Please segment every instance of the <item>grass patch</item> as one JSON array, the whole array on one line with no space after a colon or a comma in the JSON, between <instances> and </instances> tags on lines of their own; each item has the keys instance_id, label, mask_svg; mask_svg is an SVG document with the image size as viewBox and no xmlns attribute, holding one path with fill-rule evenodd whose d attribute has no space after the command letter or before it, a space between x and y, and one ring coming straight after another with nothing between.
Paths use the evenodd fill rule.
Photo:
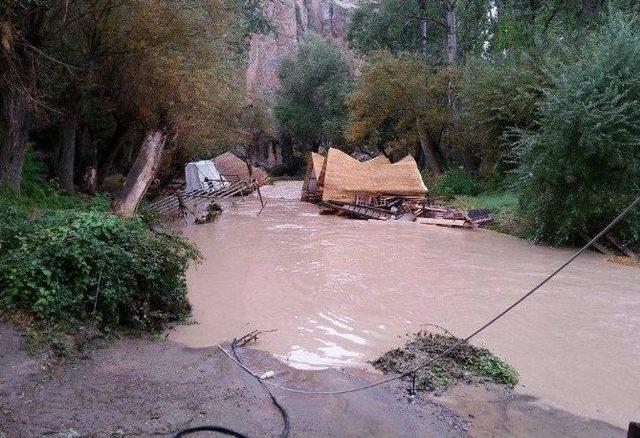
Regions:
<instances>
[{"instance_id":1,"label":"grass patch","mask_svg":"<svg viewBox=\"0 0 640 438\"><path fill-rule=\"evenodd\" d=\"M518 381L518 374L514 368L486 349L464 344L442 359L416 372L416 389L427 391L441 391L456 383L492 382L514 388ZM409 335L404 347L389 351L371 363L375 367L384 372L404 373L414 368L420 364L440 354L458 342L459 338L449 335L443 335L423 331Z\"/></svg>"},{"instance_id":2,"label":"grass patch","mask_svg":"<svg viewBox=\"0 0 640 438\"><path fill-rule=\"evenodd\" d=\"M519 199L516 193L508 192L485 193L474 196L467 196L461 195L454 198L449 202L452 206L466 210L481 210L488 211L494 216L494 221L489 226L489 228L502 233L513 235L523 238L528 238L530 234L526 225L519 214Z\"/></svg>"}]
</instances>

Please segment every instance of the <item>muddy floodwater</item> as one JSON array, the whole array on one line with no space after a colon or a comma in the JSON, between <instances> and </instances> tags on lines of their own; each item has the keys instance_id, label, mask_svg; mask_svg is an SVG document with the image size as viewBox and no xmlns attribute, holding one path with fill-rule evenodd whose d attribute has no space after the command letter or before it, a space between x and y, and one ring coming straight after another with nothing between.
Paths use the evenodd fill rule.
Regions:
<instances>
[{"instance_id":1,"label":"muddy floodwater","mask_svg":"<svg viewBox=\"0 0 640 438\"><path fill-rule=\"evenodd\" d=\"M256 347L268 351L294 367L313 369L331 367L362 366L388 349L402 344L402 334L441 325L461 338L480 326L558 266L573 251L536 246L512 237L485 230L463 230L401 222L371 222L319 215L314 205L297 202L298 183L280 183L264 190L267 204L261 215L256 197L231 203L215 224L185 227L184 234L197 245L206 259L188 274L189 294L196 324L178 327L169 337L193 347L214 345L254 329L278 331L261 337ZM598 254L588 252L517 309L476 338L474 344L490 349L515 366L521 376L517 392L528 393L569 411L624 427L632 420L640 420L640 269L611 263Z\"/></svg>"}]
</instances>

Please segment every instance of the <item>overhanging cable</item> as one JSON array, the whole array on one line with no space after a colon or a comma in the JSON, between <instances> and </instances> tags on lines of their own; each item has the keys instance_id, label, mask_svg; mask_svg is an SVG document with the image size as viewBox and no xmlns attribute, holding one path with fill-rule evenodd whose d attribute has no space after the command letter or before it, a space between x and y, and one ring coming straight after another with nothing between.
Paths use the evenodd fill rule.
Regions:
<instances>
[{"instance_id":1,"label":"overhanging cable","mask_svg":"<svg viewBox=\"0 0 640 438\"><path fill-rule=\"evenodd\" d=\"M612 229L617 224L632 210L640 203L640 195L633 201L612 221L599 233L585 245L581 248L559 267L526 293L475 331L446 350L438 355L426 361L414 368L401 374L358 387L340 390L312 391L295 388L291 388L266 380L262 379L255 373L247 367L236 360L223 348L218 344L218 348L224 352L227 356L246 371L266 384L292 393L316 395L335 395L355 392L381 385L409 376L446 356L467 342L492 325L517 306L533 294L563 270L585 251Z\"/></svg>"}]
</instances>

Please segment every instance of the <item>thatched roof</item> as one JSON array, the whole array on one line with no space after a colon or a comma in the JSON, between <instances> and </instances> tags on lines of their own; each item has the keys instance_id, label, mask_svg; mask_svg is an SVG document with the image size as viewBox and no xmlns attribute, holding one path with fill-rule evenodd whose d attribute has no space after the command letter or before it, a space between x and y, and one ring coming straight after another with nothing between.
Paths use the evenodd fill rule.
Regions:
<instances>
[{"instance_id":1,"label":"thatched roof","mask_svg":"<svg viewBox=\"0 0 640 438\"><path fill-rule=\"evenodd\" d=\"M254 166L252 168L252 175L249 174L249 169L246 162L239 158L231 152L226 152L213 159L215 165L221 174L229 181L233 183L239 180L246 183L250 183L252 178L257 181L259 185L267 184L269 180L268 174L261 168Z\"/></svg>"},{"instance_id":2,"label":"thatched roof","mask_svg":"<svg viewBox=\"0 0 640 438\"><path fill-rule=\"evenodd\" d=\"M368 194L407 196L422 196L426 194L427 189L423 182L415 160L410 155L392 165L387 158L380 156L365 162L360 162L338 149L330 148L322 166L322 170L318 179L319 186L318 193L323 201L344 202L350 203L354 202L357 195ZM319 163L312 157L313 167L317 169Z\"/></svg>"}]
</instances>

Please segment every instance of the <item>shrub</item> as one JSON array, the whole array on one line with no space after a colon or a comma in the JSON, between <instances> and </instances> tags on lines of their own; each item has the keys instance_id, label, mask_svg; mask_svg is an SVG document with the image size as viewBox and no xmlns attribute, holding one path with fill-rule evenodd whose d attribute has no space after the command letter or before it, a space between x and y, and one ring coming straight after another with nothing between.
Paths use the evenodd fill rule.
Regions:
<instances>
[{"instance_id":1,"label":"shrub","mask_svg":"<svg viewBox=\"0 0 640 438\"><path fill-rule=\"evenodd\" d=\"M480 193L481 187L474 177L466 171L462 169L452 169L445 172L436 182L435 189L437 194L447 197L452 197L455 195L467 195L474 196Z\"/></svg>"},{"instance_id":2,"label":"shrub","mask_svg":"<svg viewBox=\"0 0 640 438\"><path fill-rule=\"evenodd\" d=\"M68 318L81 320L93 318L102 326L126 325L149 329L160 328L164 323L186 317L191 309L186 297L185 271L189 262L197 259L197 253L186 241L152 234L140 219L124 220L105 212L87 212L59 210L29 220L16 211L0 213L0 306L10 310L21 310L42 319L52 321Z\"/></svg>"},{"instance_id":3,"label":"shrub","mask_svg":"<svg viewBox=\"0 0 640 438\"><path fill-rule=\"evenodd\" d=\"M557 66L553 86L546 89L547 100L541 107L540 129L533 133L523 133L518 144L521 165L518 170L521 206L521 212L535 228L534 238L558 244L580 241L583 236L593 236L621 211L640 191L640 77L637 73L640 68L640 26L637 20L618 13L611 13L603 27L586 42L578 61L570 62ZM637 242L640 236L640 213L636 210L616 230L627 243Z\"/></svg>"}]
</instances>

